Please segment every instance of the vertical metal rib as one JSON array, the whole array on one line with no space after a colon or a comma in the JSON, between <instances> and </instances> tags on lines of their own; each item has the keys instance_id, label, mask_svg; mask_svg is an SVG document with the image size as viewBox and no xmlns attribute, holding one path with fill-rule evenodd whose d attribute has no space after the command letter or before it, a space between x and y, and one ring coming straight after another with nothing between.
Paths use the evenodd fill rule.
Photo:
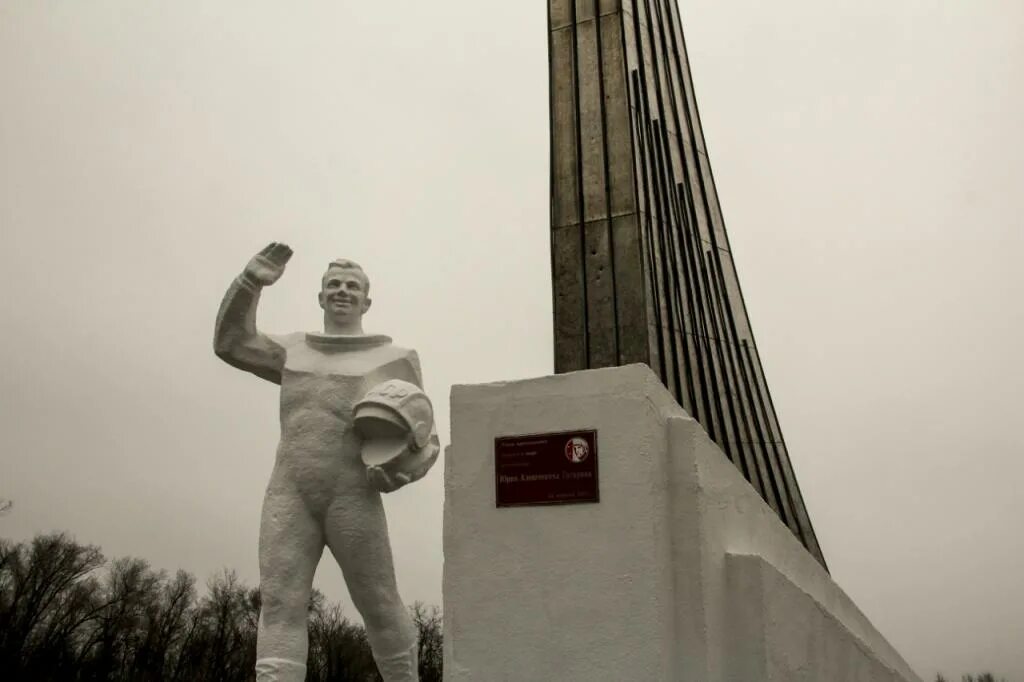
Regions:
<instances>
[{"instance_id":1,"label":"vertical metal rib","mask_svg":"<svg viewBox=\"0 0 1024 682\"><path fill-rule=\"evenodd\" d=\"M784 442L777 442L773 439L772 444L775 448L776 455L781 467L784 467L781 485L786 487L791 497L795 501L796 522L800 530L798 536L809 550L818 557L823 566L827 569L822 553L808 515L796 480L791 471L788 454L785 450ZM758 385L757 398L760 409L767 419L769 415L768 408ZM751 356L749 344L744 340L743 348L749 367L755 367L755 361Z\"/></svg>"},{"instance_id":2,"label":"vertical metal rib","mask_svg":"<svg viewBox=\"0 0 1024 682\"><path fill-rule=\"evenodd\" d=\"M576 201L579 208L579 235L580 257L579 267L583 274L583 361L590 366L590 316L587 303L590 299L587 294L587 261L586 212L583 200L583 128L580 112L582 108L580 101L580 56L579 33L579 18L576 13L576 3L573 1L571 9L572 22L569 29L572 37L573 87L577 93L573 99L576 105Z\"/></svg>"},{"instance_id":3,"label":"vertical metal rib","mask_svg":"<svg viewBox=\"0 0 1024 682\"><path fill-rule=\"evenodd\" d=\"M661 279L661 271L654 253L654 218L652 214L653 201L652 180L647 162L641 162L641 178L642 192L645 198L647 209L641 217L647 242L647 259L650 273L651 291L655 299L653 307L655 318L655 334L659 355L658 369L663 382L668 386L669 382L666 360L664 339L661 330L664 322ZM646 127L644 123L644 109L642 105L640 79L642 75L635 71L631 74L636 99L638 103L637 110L634 118L637 131L637 139L638 149L642 152L646 147Z\"/></svg>"},{"instance_id":4,"label":"vertical metal rib","mask_svg":"<svg viewBox=\"0 0 1024 682\"><path fill-rule=\"evenodd\" d=\"M731 383L735 392L735 400L738 420L742 425L741 432L748 445L744 450L744 461L749 471L748 479L761 494L763 498L771 504L773 497L770 492L772 484L762 457L757 457L757 441L752 433L750 407L740 393L742 370L738 343L736 339L734 326L725 311L723 303L724 295L721 284L721 273L709 259L711 286L716 309L724 322L726 342L723 343L725 355L728 361ZM772 505L778 513L784 506Z\"/></svg>"},{"instance_id":5,"label":"vertical metal rib","mask_svg":"<svg viewBox=\"0 0 1024 682\"><path fill-rule=\"evenodd\" d=\"M609 121L606 102L602 25L599 0L592 0L596 35L598 82L600 105L600 117L602 124L603 170L605 181L605 218L607 222L607 232L610 276L612 292L618 292L616 260L616 248L612 217L612 195L608 135ZM613 302L612 308L616 364L621 364L623 359L618 308Z\"/></svg>"}]
</instances>

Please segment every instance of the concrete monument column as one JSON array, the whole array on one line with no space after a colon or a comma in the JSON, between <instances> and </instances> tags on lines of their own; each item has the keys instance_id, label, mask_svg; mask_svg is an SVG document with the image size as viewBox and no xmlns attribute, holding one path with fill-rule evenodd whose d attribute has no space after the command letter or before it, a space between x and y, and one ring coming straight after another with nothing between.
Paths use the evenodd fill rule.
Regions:
<instances>
[{"instance_id":1,"label":"concrete monument column","mask_svg":"<svg viewBox=\"0 0 1024 682\"><path fill-rule=\"evenodd\" d=\"M549 0L551 163L551 234L555 372L643 363L651 367L676 400L703 427L759 494L824 567L825 561L807 512L772 400L747 313L706 147L677 0Z\"/></svg>"}]
</instances>

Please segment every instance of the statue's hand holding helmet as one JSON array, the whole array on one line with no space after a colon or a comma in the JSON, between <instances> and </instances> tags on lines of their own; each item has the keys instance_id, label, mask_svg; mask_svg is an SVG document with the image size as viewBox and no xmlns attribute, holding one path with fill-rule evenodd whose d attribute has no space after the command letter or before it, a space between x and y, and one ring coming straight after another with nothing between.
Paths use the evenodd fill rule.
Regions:
<instances>
[{"instance_id":1,"label":"statue's hand holding helmet","mask_svg":"<svg viewBox=\"0 0 1024 682\"><path fill-rule=\"evenodd\" d=\"M383 492L390 492L423 476L436 458L441 446L433 432L434 417L431 402L418 386L405 381L393 379L374 386L356 405L353 412L355 430L362 437L362 459L367 468L367 477L373 487Z\"/></svg>"}]
</instances>

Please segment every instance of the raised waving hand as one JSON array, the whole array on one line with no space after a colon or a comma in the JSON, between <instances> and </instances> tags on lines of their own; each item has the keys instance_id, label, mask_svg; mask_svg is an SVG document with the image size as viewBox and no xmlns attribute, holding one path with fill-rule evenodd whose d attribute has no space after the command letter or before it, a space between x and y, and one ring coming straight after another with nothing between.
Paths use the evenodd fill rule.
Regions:
<instances>
[{"instance_id":1,"label":"raised waving hand","mask_svg":"<svg viewBox=\"0 0 1024 682\"><path fill-rule=\"evenodd\" d=\"M292 249L285 244L277 242L272 242L251 259L245 269L245 275L262 286L269 286L275 283L282 275L286 265L293 254Z\"/></svg>"}]
</instances>

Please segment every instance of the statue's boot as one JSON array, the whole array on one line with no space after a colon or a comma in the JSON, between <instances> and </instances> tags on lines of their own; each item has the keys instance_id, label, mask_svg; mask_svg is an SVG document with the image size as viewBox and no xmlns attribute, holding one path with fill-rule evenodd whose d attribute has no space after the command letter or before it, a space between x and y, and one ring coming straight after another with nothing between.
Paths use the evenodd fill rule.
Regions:
<instances>
[{"instance_id":1,"label":"statue's boot","mask_svg":"<svg viewBox=\"0 0 1024 682\"><path fill-rule=\"evenodd\" d=\"M384 682L419 682L418 669L418 655L417 646L415 643L405 651L389 656L378 656L374 653L374 659Z\"/></svg>"},{"instance_id":2,"label":"statue's boot","mask_svg":"<svg viewBox=\"0 0 1024 682\"><path fill-rule=\"evenodd\" d=\"M306 665L298 662L280 658L264 658L256 661L256 682L304 682L306 675Z\"/></svg>"}]
</instances>

